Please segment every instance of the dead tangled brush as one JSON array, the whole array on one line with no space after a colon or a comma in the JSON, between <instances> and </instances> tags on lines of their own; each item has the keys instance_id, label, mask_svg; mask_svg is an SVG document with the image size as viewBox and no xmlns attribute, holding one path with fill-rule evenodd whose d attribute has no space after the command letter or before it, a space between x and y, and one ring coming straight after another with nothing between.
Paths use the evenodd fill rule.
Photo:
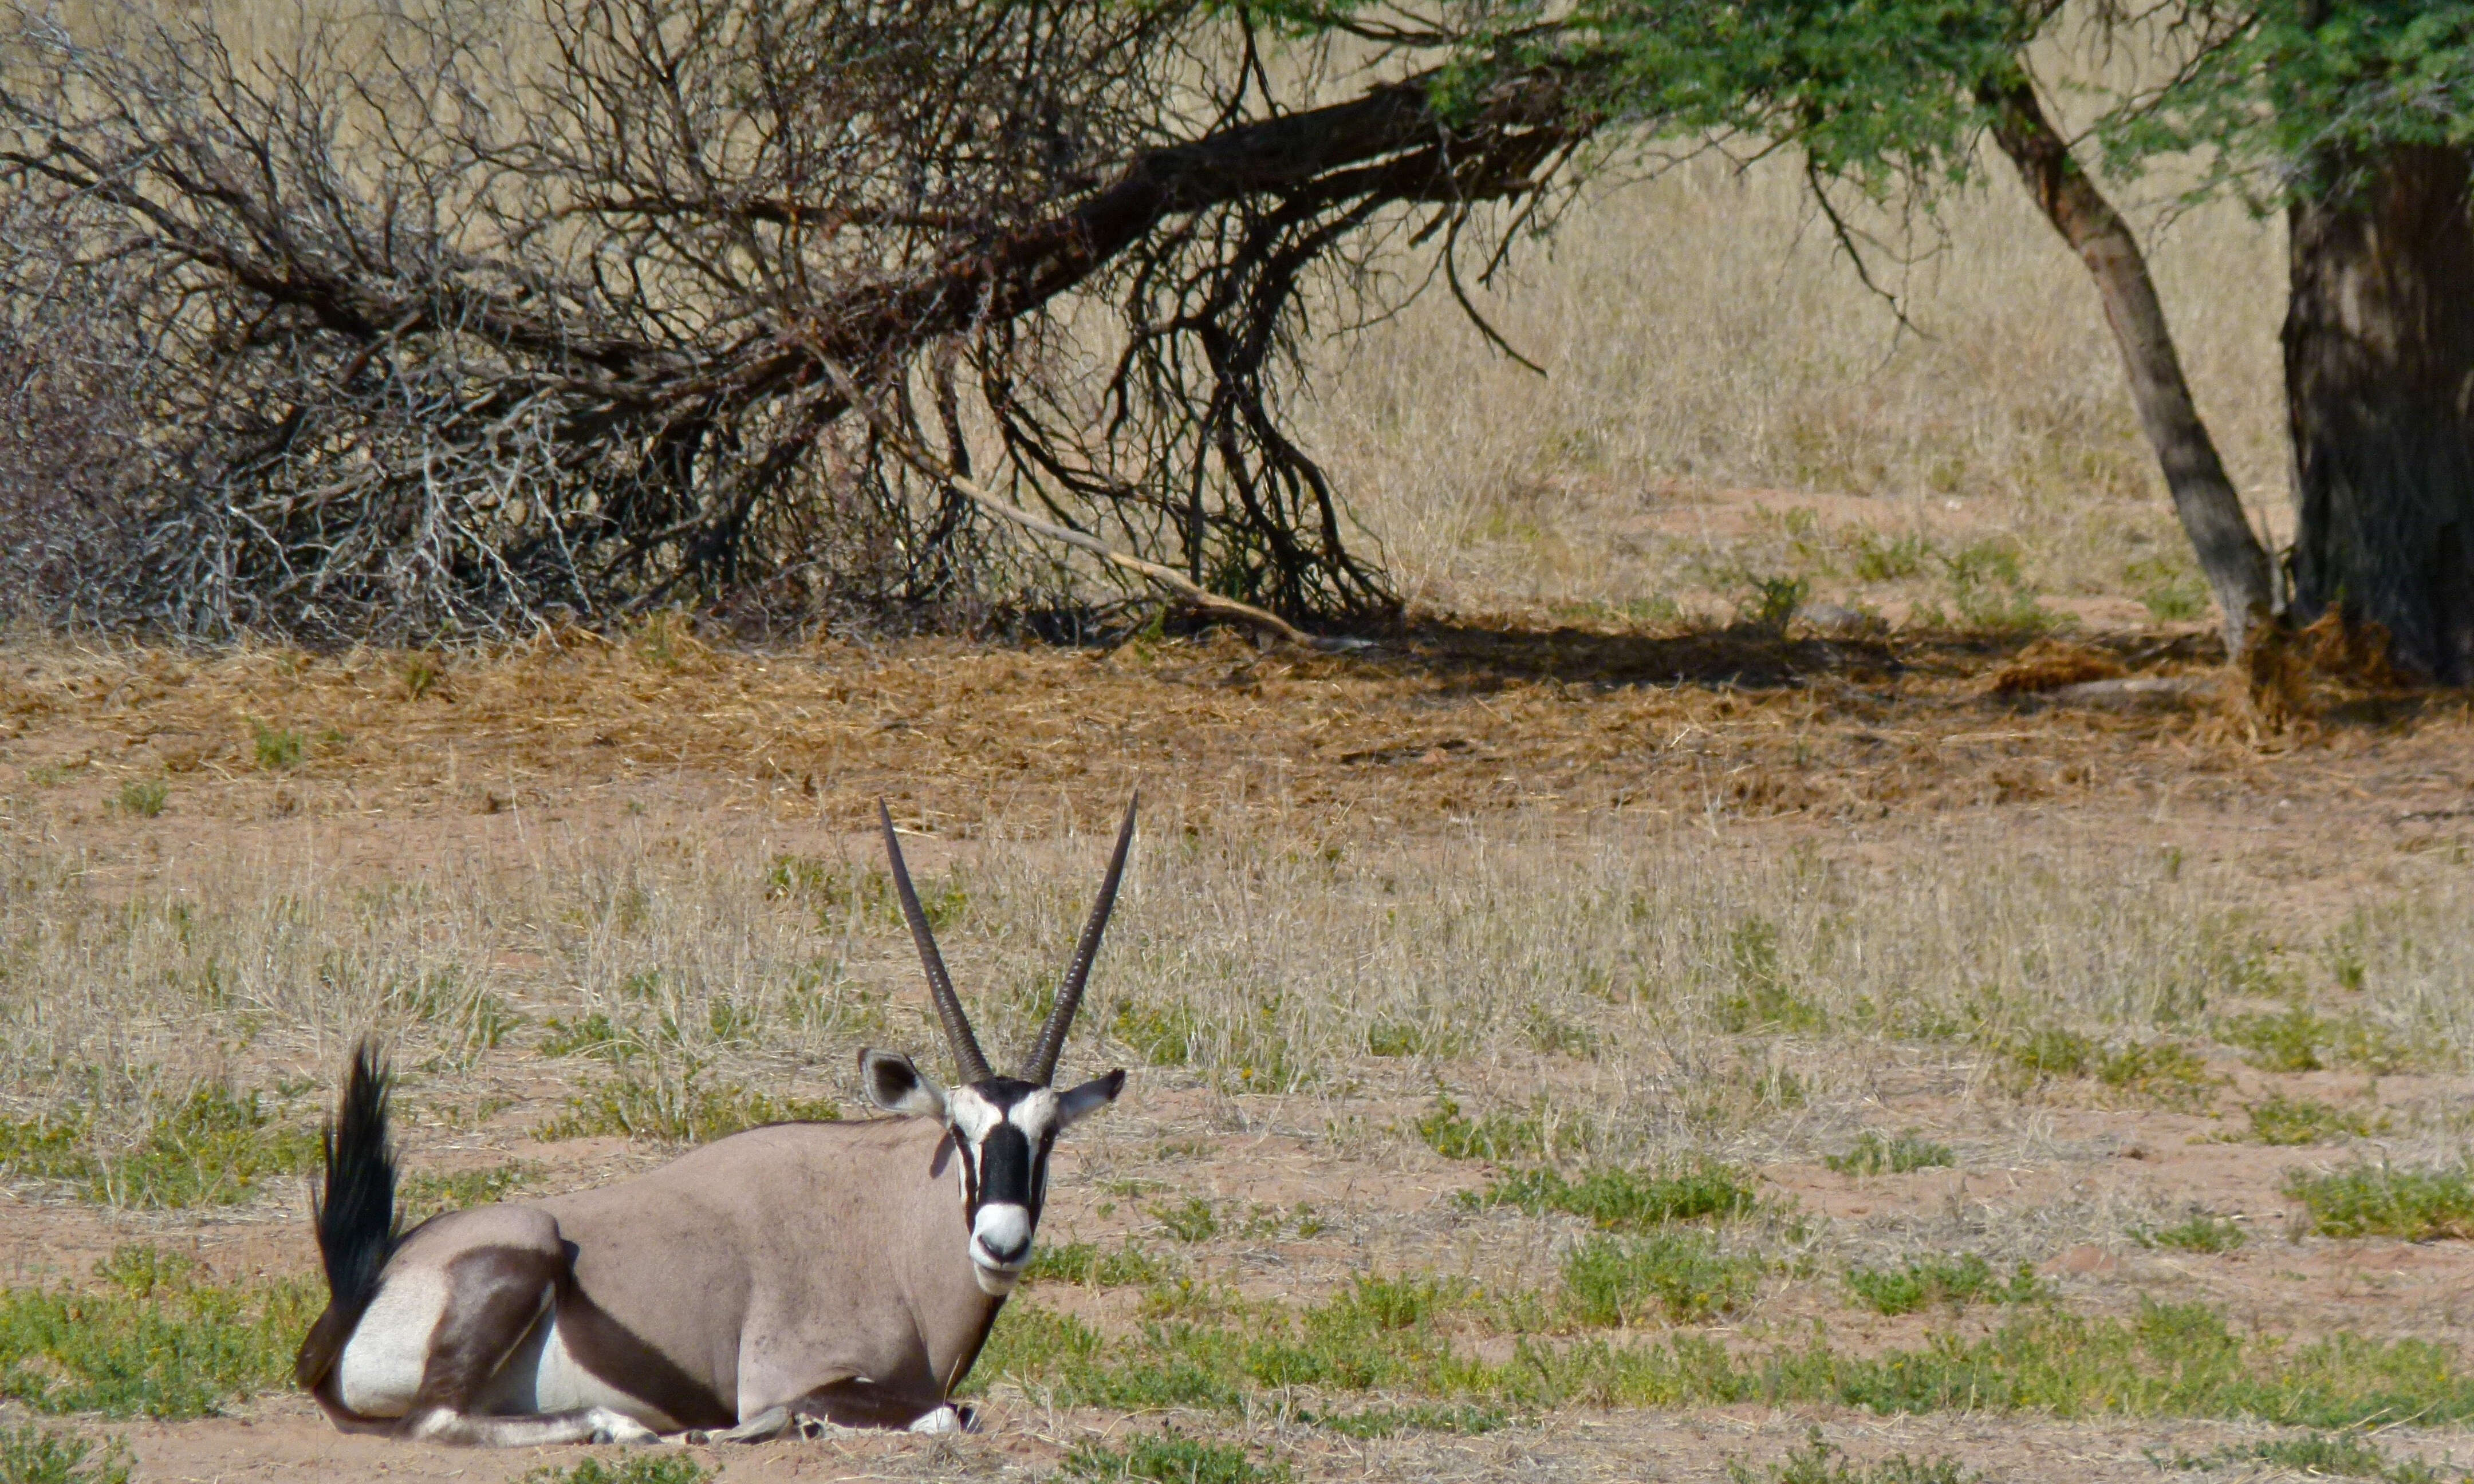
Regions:
<instances>
[{"instance_id":1,"label":"dead tangled brush","mask_svg":"<svg viewBox=\"0 0 2474 1484\"><path fill-rule=\"evenodd\" d=\"M2243 657L2244 685L2238 704L2241 718L2257 739L2309 733L2340 711L2401 700L2415 686L2389 658L2390 637L2385 627L2372 620L2348 623L2335 607L2300 630L2267 624Z\"/></svg>"},{"instance_id":2,"label":"dead tangled brush","mask_svg":"<svg viewBox=\"0 0 2474 1484\"><path fill-rule=\"evenodd\" d=\"M2044 639L2032 644L1990 676L1983 688L1990 695L2022 695L2046 693L2071 685L2118 678L2127 673L2122 663L2114 656L2061 640Z\"/></svg>"}]
</instances>

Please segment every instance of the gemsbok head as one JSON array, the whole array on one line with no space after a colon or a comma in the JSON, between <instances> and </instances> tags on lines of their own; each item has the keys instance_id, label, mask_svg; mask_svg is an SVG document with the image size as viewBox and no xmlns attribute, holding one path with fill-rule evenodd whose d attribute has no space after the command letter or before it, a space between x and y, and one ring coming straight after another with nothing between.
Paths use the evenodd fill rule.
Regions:
<instances>
[{"instance_id":1,"label":"gemsbok head","mask_svg":"<svg viewBox=\"0 0 2474 1484\"><path fill-rule=\"evenodd\" d=\"M326 1179L312 1212L331 1301L301 1347L295 1374L338 1427L453 1443L512 1446L591 1441L651 1442L675 1431L717 1441L755 1441L832 1424L949 1431L971 1423L950 1400L1031 1257L1056 1137L1120 1094L1122 1069L1057 1091L1054 1076L1116 896L1135 826L1129 803L1102 887L1044 1027L1014 1077L992 1073L946 971L886 811L879 806L893 881L959 1073L945 1087L899 1053L868 1049L859 1059L867 1097L897 1118L772 1124L721 1138L645 1175L577 1194L447 1212L403 1233L395 1214L396 1160L387 1136L388 1071L364 1041L326 1140Z\"/></svg>"},{"instance_id":2,"label":"gemsbok head","mask_svg":"<svg viewBox=\"0 0 2474 1484\"><path fill-rule=\"evenodd\" d=\"M886 1112L942 1120L953 1141L975 1277L985 1293L1001 1297L1010 1292L1028 1263L1045 1196L1050 1158L1058 1134L1117 1099L1127 1074L1118 1068L1060 1092L1053 1089L1056 1065L1114 902L1131 835L1134 812L1130 804L1101 889L1045 1024L1015 1077L992 1072L960 1003L911 882L890 817L879 807L896 894L921 960L960 1078L955 1087L940 1086L903 1053L866 1048L859 1054L862 1081L870 1099Z\"/></svg>"}]
</instances>

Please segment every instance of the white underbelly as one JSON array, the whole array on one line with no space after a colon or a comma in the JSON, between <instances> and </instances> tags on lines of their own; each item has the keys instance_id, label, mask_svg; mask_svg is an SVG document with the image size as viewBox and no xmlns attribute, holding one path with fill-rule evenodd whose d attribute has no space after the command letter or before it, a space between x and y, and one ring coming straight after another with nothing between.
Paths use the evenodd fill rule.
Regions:
<instances>
[{"instance_id":1,"label":"white underbelly","mask_svg":"<svg viewBox=\"0 0 2474 1484\"><path fill-rule=\"evenodd\" d=\"M446 1307L447 1286L441 1274L416 1268L387 1280L362 1316L346 1345L337 1366L338 1394L345 1408L368 1418L401 1418L410 1408L425 1368L433 1335Z\"/></svg>"},{"instance_id":2,"label":"white underbelly","mask_svg":"<svg viewBox=\"0 0 2474 1484\"><path fill-rule=\"evenodd\" d=\"M609 1408L662 1432L676 1431L683 1424L643 1400L609 1384L580 1364L568 1347L554 1316L545 1321L508 1362L489 1391L487 1410L499 1415L546 1414L597 1407Z\"/></svg>"}]
</instances>

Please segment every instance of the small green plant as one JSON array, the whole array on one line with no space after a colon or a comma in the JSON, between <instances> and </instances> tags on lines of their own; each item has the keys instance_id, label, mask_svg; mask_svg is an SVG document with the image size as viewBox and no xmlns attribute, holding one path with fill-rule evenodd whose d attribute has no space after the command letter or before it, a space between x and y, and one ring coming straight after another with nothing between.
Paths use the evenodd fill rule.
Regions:
<instances>
[{"instance_id":1,"label":"small green plant","mask_svg":"<svg viewBox=\"0 0 2474 1484\"><path fill-rule=\"evenodd\" d=\"M1049 1281L1100 1288L1147 1287L1171 1281L1179 1275L1179 1262L1130 1240L1118 1249L1105 1251L1087 1241L1073 1241L1038 1249L1025 1274L1032 1281Z\"/></svg>"},{"instance_id":2,"label":"small green plant","mask_svg":"<svg viewBox=\"0 0 2474 1484\"><path fill-rule=\"evenodd\" d=\"M1849 1268L1844 1278L1849 1291L1862 1305L1884 1315L1900 1315L1940 1304L1957 1308L1974 1303L2011 1304L2033 1302L2045 1296L2045 1288L2025 1262L2004 1280L1981 1255L1972 1254L1911 1260L1900 1269Z\"/></svg>"},{"instance_id":3,"label":"small green plant","mask_svg":"<svg viewBox=\"0 0 2474 1484\"><path fill-rule=\"evenodd\" d=\"M2439 1470L2417 1458L2392 1459L2374 1441L2359 1432L2314 1433L2272 1439L2243 1446L2224 1445L2212 1453L2195 1457L2178 1453L2170 1460L2171 1466L2187 1470L2212 1470L2258 1464L2292 1471L2307 1476L2373 1479L2388 1484L2462 1484L2471 1476L2464 1470Z\"/></svg>"},{"instance_id":4,"label":"small green plant","mask_svg":"<svg viewBox=\"0 0 2474 1484\"><path fill-rule=\"evenodd\" d=\"M1922 536L1914 534L1886 538L1865 529L1856 535L1852 563L1853 574L1861 581L1875 583L1898 581L1915 576L1922 570L1928 558L1935 555L1931 543Z\"/></svg>"},{"instance_id":5,"label":"small green plant","mask_svg":"<svg viewBox=\"0 0 2474 1484\"><path fill-rule=\"evenodd\" d=\"M1112 1034L1133 1051L1147 1065L1176 1066L1188 1065L1193 1059L1196 1041L1201 1030L1200 1018L1190 1005L1180 999L1162 1005L1141 1005L1129 1000L1120 1002L1109 1023Z\"/></svg>"},{"instance_id":6,"label":"small green plant","mask_svg":"<svg viewBox=\"0 0 2474 1484\"><path fill-rule=\"evenodd\" d=\"M2329 1142L2347 1137L2368 1137L2388 1131L2391 1125L2386 1114L2346 1110L2312 1099L2289 1099L2279 1092L2247 1109L2253 1140L2274 1146L2298 1146Z\"/></svg>"},{"instance_id":7,"label":"small green plant","mask_svg":"<svg viewBox=\"0 0 2474 1484\"><path fill-rule=\"evenodd\" d=\"M2233 1250L2244 1244L2247 1235L2237 1221L2202 1212L2170 1228L2133 1228L2129 1233L2134 1241L2146 1248L2164 1248L2212 1255Z\"/></svg>"},{"instance_id":8,"label":"small green plant","mask_svg":"<svg viewBox=\"0 0 2474 1484\"><path fill-rule=\"evenodd\" d=\"M897 925L904 920L890 875L878 866L857 873L811 856L776 855L767 870L767 896L806 901L813 910L820 926L833 926L837 920L867 919ZM913 880L923 911L933 928L940 933L966 914L969 894L958 876L949 875L939 880Z\"/></svg>"},{"instance_id":9,"label":"small green plant","mask_svg":"<svg viewBox=\"0 0 2474 1484\"><path fill-rule=\"evenodd\" d=\"M1353 1439L1370 1440L1420 1431L1478 1437L1509 1425L1512 1415L1498 1408L1462 1404L1370 1408L1353 1413L1298 1412L1296 1420L1306 1425Z\"/></svg>"},{"instance_id":10,"label":"small green plant","mask_svg":"<svg viewBox=\"0 0 2474 1484\"><path fill-rule=\"evenodd\" d=\"M1286 1465L1259 1466L1242 1448L1167 1433L1138 1435L1123 1449L1086 1441L1068 1450L1059 1472L1063 1476L1098 1484L1116 1484L1120 1481L1150 1481L1153 1484L1269 1484L1291 1477Z\"/></svg>"},{"instance_id":11,"label":"small green plant","mask_svg":"<svg viewBox=\"0 0 2474 1484\"><path fill-rule=\"evenodd\" d=\"M115 806L122 815L150 819L159 817L168 802L168 785L160 779L133 780L123 784L114 801Z\"/></svg>"},{"instance_id":12,"label":"small green plant","mask_svg":"<svg viewBox=\"0 0 2474 1484\"><path fill-rule=\"evenodd\" d=\"M2246 1050L2245 1063L2262 1070L2292 1073L2320 1070L2324 1065L2317 1049L2334 1041L2337 1026L2306 1007L2297 1005L2278 1014L2227 1017L2215 1028L2218 1040Z\"/></svg>"},{"instance_id":13,"label":"small green plant","mask_svg":"<svg viewBox=\"0 0 2474 1484\"><path fill-rule=\"evenodd\" d=\"M446 674L444 663L434 655L418 653L409 657L404 662L400 673L407 698L417 702L426 697L444 681Z\"/></svg>"},{"instance_id":14,"label":"small green plant","mask_svg":"<svg viewBox=\"0 0 2474 1484\"><path fill-rule=\"evenodd\" d=\"M419 1170L405 1176L399 1187L398 1204L407 1227L439 1212L495 1204L537 1183L543 1174L540 1166L522 1161L492 1166L449 1172Z\"/></svg>"},{"instance_id":15,"label":"small green plant","mask_svg":"<svg viewBox=\"0 0 2474 1484\"><path fill-rule=\"evenodd\" d=\"M633 1452L611 1464L597 1457L587 1457L566 1468L545 1463L521 1476L520 1484L700 1484L719 1472L684 1453Z\"/></svg>"},{"instance_id":16,"label":"small green plant","mask_svg":"<svg viewBox=\"0 0 2474 1484\"><path fill-rule=\"evenodd\" d=\"M631 1067L570 1099L569 1111L535 1130L535 1137L546 1142L599 1136L616 1136L671 1144L707 1143L760 1125L796 1121L837 1121L841 1114L835 1102L774 1095L734 1084L704 1084L696 1067L670 1075Z\"/></svg>"},{"instance_id":17,"label":"small green plant","mask_svg":"<svg viewBox=\"0 0 2474 1484\"><path fill-rule=\"evenodd\" d=\"M1717 1315L1735 1311L1751 1302L1763 1265L1757 1257L1720 1253L1715 1237L1700 1232L1673 1231L1638 1237L1596 1235L1568 1253L1562 1266L1566 1306L1579 1323L1594 1327L1633 1326L1654 1315L1680 1324L1703 1323Z\"/></svg>"},{"instance_id":18,"label":"small green plant","mask_svg":"<svg viewBox=\"0 0 2474 1484\"><path fill-rule=\"evenodd\" d=\"M1822 1009L1798 993L1780 961L1778 929L1762 918L1748 918L1737 924L1728 935L1729 957L1735 987L1734 993L1718 1001L1714 1011L1720 1028L1734 1034L1762 1027L1800 1033L1826 1030L1829 1018Z\"/></svg>"},{"instance_id":19,"label":"small green plant","mask_svg":"<svg viewBox=\"0 0 2474 1484\"><path fill-rule=\"evenodd\" d=\"M1194 1244L1208 1240L1219 1234L1221 1224L1215 1209L1206 1198L1192 1196L1175 1206L1152 1206L1150 1212L1176 1240Z\"/></svg>"},{"instance_id":20,"label":"small green plant","mask_svg":"<svg viewBox=\"0 0 2474 1484\"><path fill-rule=\"evenodd\" d=\"M2125 578L2153 617L2161 622L2180 622L2198 617L2206 610L2209 600L2207 589L2198 576L2186 565L2159 556L2131 562L2125 569Z\"/></svg>"},{"instance_id":21,"label":"small green plant","mask_svg":"<svg viewBox=\"0 0 2474 1484\"><path fill-rule=\"evenodd\" d=\"M14 1428L0 1428L0 1484L128 1484L133 1465L124 1441L116 1436L99 1444L72 1432L29 1423Z\"/></svg>"},{"instance_id":22,"label":"small green plant","mask_svg":"<svg viewBox=\"0 0 2474 1484\"><path fill-rule=\"evenodd\" d=\"M594 1011L570 1021L559 1017L550 1017L537 1049L543 1057L591 1056L618 1066L644 1048L635 1032L618 1028L605 1012Z\"/></svg>"},{"instance_id":23,"label":"small green plant","mask_svg":"<svg viewBox=\"0 0 2474 1484\"><path fill-rule=\"evenodd\" d=\"M2004 1047L2005 1060L2021 1078L2029 1082L2085 1075L2098 1059L2098 1049L2090 1038L2066 1028L2050 1026L2035 1029Z\"/></svg>"},{"instance_id":24,"label":"small green plant","mask_svg":"<svg viewBox=\"0 0 2474 1484\"><path fill-rule=\"evenodd\" d=\"M262 771L279 771L291 769L302 762L305 754L305 740L300 732L275 728L251 720L255 765Z\"/></svg>"},{"instance_id":25,"label":"small green plant","mask_svg":"<svg viewBox=\"0 0 2474 1484\"><path fill-rule=\"evenodd\" d=\"M2204 1059L2178 1041L2161 1041L2146 1043L2132 1042L2105 1054L2095 1068L2098 1081L2115 1091L2163 1106L2188 1110L2205 1108L2213 1099L2219 1083L2208 1075Z\"/></svg>"},{"instance_id":26,"label":"small green plant","mask_svg":"<svg viewBox=\"0 0 2474 1484\"><path fill-rule=\"evenodd\" d=\"M1433 1108L1416 1125L1420 1138L1439 1155L1450 1160L1485 1160L1503 1163L1524 1156L1542 1156L1546 1151L1541 1120L1535 1112L1521 1115L1499 1110L1475 1120L1465 1115L1459 1104L1447 1092L1438 1092Z\"/></svg>"},{"instance_id":27,"label":"small green plant","mask_svg":"<svg viewBox=\"0 0 2474 1484\"><path fill-rule=\"evenodd\" d=\"M0 1396L41 1413L94 1413L176 1419L210 1415L234 1400L288 1384L294 1350L326 1298L323 1287L302 1281L226 1286L203 1282L192 1260L158 1248L124 1248L97 1267L100 1292L16 1289L0 1292Z\"/></svg>"},{"instance_id":28,"label":"small green plant","mask_svg":"<svg viewBox=\"0 0 2474 1484\"><path fill-rule=\"evenodd\" d=\"M1903 1453L1867 1465L1856 1464L1842 1451L1826 1442L1817 1428L1809 1434L1805 1448L1758 1471L1738 1459L1729 1460L1728 1471L1732 1484L1981 1484L1986 1475L1965 1469L1956 1459L1937 1456L1915 1460Z\"/></svg>"},{"instance_id":29,"label":"small green plant","mask_svg":"<svg viewBox=\"0 0 2474 1484\"><path fill-rule=\"evenodd\" d=\"M1747 577L1746 591L1737 604L1737 622L1752 633L1775 638L1784 634L1796 612L1810 594L1810 582L1802 576Z\"/></svg>"},{"instance_id":30,"label":"small green plant","mask_svg":"<svg viewBox=\"0 0 2474 1484\"><path fill-rule=\"evenodd\" d=\"M253 1198L266 1177L302 1173L316 1166L319 1156L318 1137L309 1130L279 1121L255 1091L243 1094L218 1083L193 1089L185 1098L152 1103L148 1120L135 1141L102 1147L96 1131L73 1114L27 1121L0 1120L0 1162L20 1177L69 1183L86 1200L118 1207L173 1209L233 1204Z\"/></svg>"},{"instance_id":31,"label":"small green plant","mask_svg":"<svg viewBox=\"0 0 2474 1484\"><path fill-rule=\"evenodd\" d=\"M1589 1170L1575 1181L1551 1168L1529 1168L1501 1176L1485 1193L1464 1198L1475 1206L1512 1205L1534 1216L1552 1211L1583 1216L1604 1230L1641 1231L1668 1224L1749 1213L1758 1204L1748 1177L1734 1166L1707 1161L1646 1173L1614 1167Z\"/></svg>"},{"instance_id":32,"label":"small green plant","mask_svg":"<svg viewBox=\"0 0 2474 1484\"><path fill-rule=\"evenodd\" d=\"M1949 1145L1927 1140L1911 1131L1902 1133L1892 1139L1884 1140L1877 1132L1866 1130L1845 1155L1824 1157L1824 1164L1834 1172L1860 1177L1907 1173L1921 1169L1954 1166L1956 1160Z\"/></svg>"},{"instance_id":33,"label":"small green plant","mask_svg":"<svg viewBox=\"0 0 2474 1484\"><path fill-rule=\"evenodd\" d=\"M2415 1240L2474 1238L2474 1180L2466 1167L2420 1170L2401 1169L2384 1162L2365 1162L2321 1175L2297 1170L2289 1177L2286 1192L2305 1207L2313 1229L2330 1236L2388 1236Z\"/></svg>"}]
</instances>

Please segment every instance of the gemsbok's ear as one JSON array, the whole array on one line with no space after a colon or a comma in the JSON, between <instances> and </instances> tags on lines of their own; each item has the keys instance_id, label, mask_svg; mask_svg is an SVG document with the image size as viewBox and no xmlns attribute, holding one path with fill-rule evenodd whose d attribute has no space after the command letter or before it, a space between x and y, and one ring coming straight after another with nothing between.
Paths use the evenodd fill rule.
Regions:
<instances>
[{"instance_id":1,"label":"gemsbok's ear","mask_svg":"<svg viewBox=\"0 0 2474 1484\"><path fill-rule=\"evenodd\" d=\"M1109 1105L1118 1097L1125 1084L1127 1073L1122 1069L1114 1069L1104 1075L1077 1086L1059 1094L1057 1098L1059 1109L1058 1127L1062 1129Z\"/></svg>"},{"instance_id":2,"label":"gemsbok's ear","mask_svg":"<svg viewBox=\"0 0 2474 1484\"><path fill-rule=\"evenodd\" d=\"M920 1071L907 1054L863 1047L859 1055L860 1071L867 1095L880 1108L895 1113L942 1118L946 1112L946 1090L932 1078Z\"/></svg>"}]
</instances>

